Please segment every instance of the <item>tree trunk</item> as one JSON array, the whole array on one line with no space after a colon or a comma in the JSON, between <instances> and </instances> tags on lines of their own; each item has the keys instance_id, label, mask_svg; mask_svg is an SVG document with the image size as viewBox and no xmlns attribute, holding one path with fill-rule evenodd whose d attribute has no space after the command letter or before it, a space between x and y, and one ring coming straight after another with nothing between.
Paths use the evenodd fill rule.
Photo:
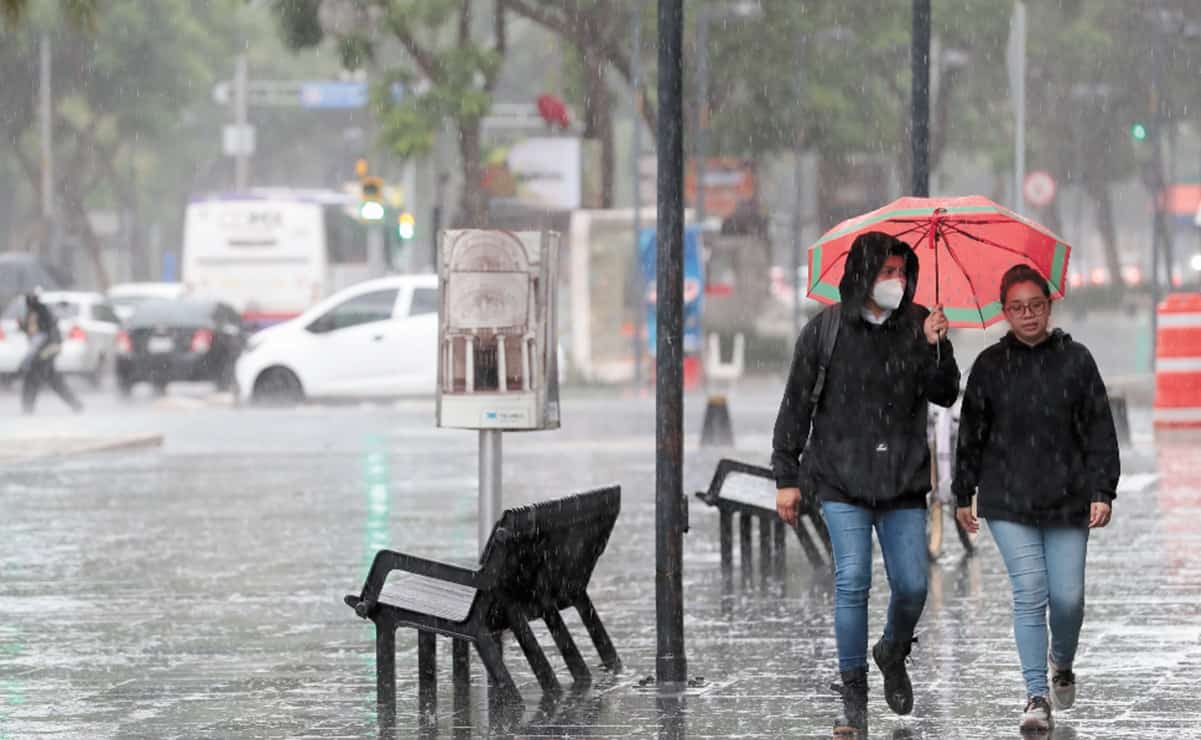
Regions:
<instances>
[{"instance_id":1,"label":"tree trunk","mask_svg":"<svg viewBox=\"0 0 1201 740\"><path fill-rule=\"evenodd\" d=\"M585 88L584 101L584 137L600 141L600 208L613 208L614 197L615 171L617 158L613 127L613 95L605 78L605 59L588 47L581 47L580 52L584 65Z\"/></svg>"},{"instance_id":2,"label":"tree trunk","mask_svg":"<svg viewBox=\"0 0 1201 740\"><path fill-rule=\"evenodd\" d=\"M111 284L107 269L104 263L102 246L89 220L87 210L81 195L70 188L65 188L61 193L63 206L66 212L64 221L73 226L80 236L84 246L93 265L97 283L97 287L100 292L107 292Z\"/></svg>"},{"instance_id":3,"label":"tree trunk","mask_svg":"<svg viewBox=\"0 0 1201 740\"><path fill-rule=\"evenodd\" d=\"M585 73L586 87L584 106L585 137L599 140L601 147L601 208L613 208L614 199L616 149L612 119L613 111L612 95L608 87L605 75L606 65L604 59L586 46L580 49Z\"/></svg>"},{"instance_id":4,"label":"tree trunk","mask_svg":"<svg viewBox=\"0 0 1201 740\"><path fill-rule=\"evenodd\" d=\"M455 225L464 228L484 228L487 224L487 204L482 182L481 121L477 118L458 120L460 157L462 161L463 181L459 211L455 219Z\"/></svg>"},{"instance_id":5,"label":"tree trunk","mask_svg":"<svg viewBox=\"0 0 1201 740\"><path fill-rule=\"evenodd\" d=\"M1119 297L1124 290L1125 284L1121 271L1121 263L1118 251L1117 237L1113 214L1112 197L1107 183L1102 180L1090 179L1087 184L1087 191L1094 202L1097 210L1098 227L1100 231L1105 252L1106 264L1109 271L1112 284Z\"/></svg>"}]
</instances>

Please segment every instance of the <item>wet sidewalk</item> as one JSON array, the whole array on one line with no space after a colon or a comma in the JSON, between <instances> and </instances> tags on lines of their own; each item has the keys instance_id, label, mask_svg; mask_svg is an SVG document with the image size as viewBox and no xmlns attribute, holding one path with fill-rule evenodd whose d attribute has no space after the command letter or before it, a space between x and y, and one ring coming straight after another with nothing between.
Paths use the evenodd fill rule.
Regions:
<instances>
[{"instance_id":1,"label":"wet sidewalk","mask_svg":"<svg viewBox=\"0 0 1201 740\"><path fill-rule=\"evenodd\" d=\"M436 558L470 558L475 546L475 436L432 430L424 404L391 407L277 412L210 410L170 427L165 449L5 467L0 498L0 737L131 738L369 737L376 734L373 633L340 599L360 587L370 556L382 544ZM468 707L454 713L448 642L440 641L439 722L425 737L826 737L836 708L832 600L828 574L813 571L790 540L787 577L725 587L721 577L716 513L693 501L685 554L686 626L689 673L705 681L679 699L661 699L638 684L655 670L653 407L646 401L589 399L565 403L562 432L506 437L506 505L516 505L616 480L624 489L622 515L589 589L627 668L617 676L600 675L593 686L544 703L536 681L514 648L509 663L527 703L520 719L504 727L489 722L478 660ZM1090 541L1087 613L1077 668L1082 688L1076 709L1059 715L1058 738L1201 738L1201 439L1186 435L1154 440L1141 427L1111 525ZM964 558L954 541L931 567L931 588L912 667L918 694L913 716L899 719L884 707L878 672L872 672L871 737L1014 738L1023 694L1011 633L1008 584L999 556L985 533L978 557ZM731 400L741 457L762 464L775 399L735 396ZM399 737L417 737L415 633L398 632ZM720 455L688 450L687 491L703 489ZM878 561L870 617L873 637L882 628L887 586ZM700 405L691 403L688 430L699 431ZM548 650L564 682L569 674ZM600 662L582 640L589 663Z\"/></svg>"}]
</instances>

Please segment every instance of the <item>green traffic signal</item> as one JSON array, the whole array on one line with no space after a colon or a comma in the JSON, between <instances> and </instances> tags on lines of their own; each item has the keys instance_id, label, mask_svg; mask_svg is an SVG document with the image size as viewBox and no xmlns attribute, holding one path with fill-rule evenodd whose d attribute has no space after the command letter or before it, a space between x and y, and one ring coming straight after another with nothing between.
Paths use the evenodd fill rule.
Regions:
<instances>
[{"instance_id":1,"label":"green traffic signal","mask_svg":"<svg viewBox=\"0 0 1201 740\"><path fill-rule=\"evenodd\" d=\"M398 218L398 225L397 232L400 239L406 241L412 239L415 234L415 219L413 215L407 212L401 214Z\"/></svg>"},{"instance_id":2,"label":"green traffic signal","mask_svg":"<svg viewBox=\"0 0 1201 740\"><path fill-rule=\"evenodd\" d=\"M1146 125L1140 122L1136 122L1131 127L1131 136L1136 141L1143 141L1147 139L1148 135L1148 130Z\"/></svg>"},{"instance_id":3,"label":"green traffic signal","mask_svg":"<svg viewBox=\"0 0 1201 740\"><path fill-rule=\"evenodd\" d=\"M383 219L385 214L385 210L383 205L374 201L365 201L360 206L360 218L365 221L379 221Z\"/></svg>"}]
</instances>

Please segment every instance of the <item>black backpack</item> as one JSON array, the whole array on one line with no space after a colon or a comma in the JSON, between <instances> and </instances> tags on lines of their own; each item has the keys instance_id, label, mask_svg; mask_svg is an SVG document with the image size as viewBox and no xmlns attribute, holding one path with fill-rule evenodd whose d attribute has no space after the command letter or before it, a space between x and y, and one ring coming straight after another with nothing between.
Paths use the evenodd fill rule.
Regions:
<instances>
[{"instance_id":1,"label":"black backpack","mask_svg":"<svg viewBox=\"0 0 1201 740\"><path fill-rule=\"evenodd\" d=\"M837 342L840 327L841 309L841 304L835 304L818 315L818 328L819 346L818 369L810 395L810 400L814 411L818 407L824 388L828 367Z\"/></svg>"}]
</instances>

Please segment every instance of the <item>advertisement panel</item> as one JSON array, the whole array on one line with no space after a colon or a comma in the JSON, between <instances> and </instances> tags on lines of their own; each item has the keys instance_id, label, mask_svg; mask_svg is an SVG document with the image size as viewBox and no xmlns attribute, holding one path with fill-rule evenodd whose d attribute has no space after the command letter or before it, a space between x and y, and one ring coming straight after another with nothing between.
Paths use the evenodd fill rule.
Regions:
<instances>
[{"instance_id":1,"label":"advertisement panel","mask_svg":"<svg viewBox=\"0 0 1201 740\"><path fill-rule=\"evenodd\" d=\"M704 283L701 231L698 226L687 226L684 232L684 354L697 354L702 350L703 338L701 320L703 307ZM657 297L656 286L656 228L644 228L639 233L639 260L642 270L646 301L646 332L649 354L654 357L657 347L656 316Z\"/></svg>"}]
</instances>

